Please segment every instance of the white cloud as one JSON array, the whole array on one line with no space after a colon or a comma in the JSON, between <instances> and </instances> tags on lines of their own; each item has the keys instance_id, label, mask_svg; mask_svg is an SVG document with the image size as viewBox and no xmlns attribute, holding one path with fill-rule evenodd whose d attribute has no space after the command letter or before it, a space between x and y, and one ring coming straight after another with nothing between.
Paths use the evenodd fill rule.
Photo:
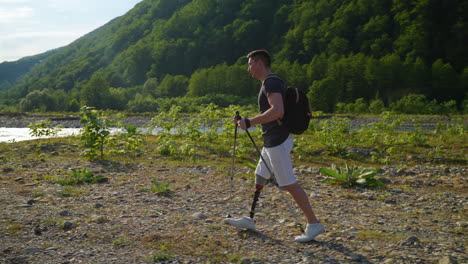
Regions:
<instances>
[{"instance_id":1,"label":"white cloud","mask_svg":"<svg viewBox=\"0 0 468 264\"><path fill-rule=\"evenodd\" d=\"M6 53L0 52L0 62L5 61L12 61L17 60L22 57L39 54L51 49L67 45L77 39L85 33L77 31L51 31L49 32L26 32L11 34L4 36L0 36L0 51L9 51Z\"/></svg>"},{"instance_id":2,"label":"white cloud","mask_svg":"<svg viewBox=\"0 0 468 264\"><path fill-rule=\"evenodd\" d=\"M8 9L4 8L0 8L0 23L7 23L12 22L19 19L24 19L30 17L34 15L34 9L30 7L15 7L17 8Z\"/></svg>"},{"instance_id":3,"label":"white cloud","mask_svg":"<svg viewBox=\"0 0 468 264\"><path fill-rule=\"evenodd\" d=\"M0 4L18 4L30 2L32 0L0 0Z\"/></svg>"}]
</instances>

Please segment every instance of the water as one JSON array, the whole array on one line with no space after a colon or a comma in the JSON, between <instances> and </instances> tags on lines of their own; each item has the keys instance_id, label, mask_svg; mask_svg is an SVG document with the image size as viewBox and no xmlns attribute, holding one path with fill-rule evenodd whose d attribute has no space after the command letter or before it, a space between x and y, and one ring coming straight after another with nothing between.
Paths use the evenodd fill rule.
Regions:
<instances>
[{"instance_id":1,"label":"water","mask_svg":"<svg viewBox=\"0 0 468 264\"><path fill-rule=\"evenodd\" d=\"M29 140L37 139L39 137L34 137L30 136L30 129L28 128L10 128L0 127L0 142L15 142ZM57 136L53 136L56 137L64 137L77 135L79 134L81 129L79 128L64 128L58 132ZM48 138L44 136L39 138Z\"/></svg>"},{"instance_id":2,"label":"water","mask_svg":"<svg viewBox=\"0 0 468 264\"><path fill-rule=\"evenodd\" d=\"M80 134L82 128L63 128L58 132L56 136L51 136L33 137L29 134L31 129L27 128L20 128L4 127L0 127L0 142L17 142L21 141L32 140L40 138L52 138L61 137L76 136ZM111 134L118 133L123 130L119 128L112 127L108 129L110 130ZM163 130L159 128L156 128L151 131L151 134L156 134ZM140 128L137 130L141 133L148 133L148 129Z\"/></svg>"}]
</instances>

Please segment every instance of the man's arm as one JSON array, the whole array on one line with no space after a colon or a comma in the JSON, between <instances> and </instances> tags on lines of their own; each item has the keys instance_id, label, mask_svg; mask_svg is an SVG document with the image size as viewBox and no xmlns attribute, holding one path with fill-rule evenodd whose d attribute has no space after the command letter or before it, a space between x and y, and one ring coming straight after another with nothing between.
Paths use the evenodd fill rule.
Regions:
<instances>
[{"instance_id":1,"label":"man's arm","mask_svg":"<svg viewBox=\"0 0 468 264\"><path fill-rule=\"evenodd\" d=\"M282 118L284 114L283 100L282 95L281 93L270 93L272 94L268 94L268 101L271 107L268 110L261 114L255 117L249 119L250 121L250 125L252 126L267 123L272 121L277 120ZM245 117L238 122L238 123L241 128L245 130L247 127L245 123Z\"/></svg>"}]
</instances>

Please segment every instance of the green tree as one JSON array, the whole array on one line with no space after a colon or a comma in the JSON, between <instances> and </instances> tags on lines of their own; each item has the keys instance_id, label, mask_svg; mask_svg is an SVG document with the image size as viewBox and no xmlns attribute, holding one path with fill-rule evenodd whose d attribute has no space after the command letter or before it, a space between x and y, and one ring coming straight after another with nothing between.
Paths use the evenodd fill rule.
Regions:
<instances>
[{"instance_id":1,"label":"green tree","mask_svg":"<svg viewBox=\"0 0 468 264\"><path fill-rule=\"evenodd\" d=\"M446 101L453 98L458 95L458 96L463 95L458 93L458 76L449 63L445 63L440 59L439 59L432 64L432 69L431 93L428 95L432 98L436 98L440 101Z\"/></svg>"},{"instance_id":2,"label":"green tree","mask_svg":"<svg viewBox=\"0 0 468 264\"><path fill-rule=\"evenodd\" d=\"M187 89L189 82L188 78L182 75L178 75L174 76L170 75L166 75L161 82L161 83L157 88L155 94L156 97L180 97L185 95L187 91Z\"/></svg>"},{"instance_id":3,"label":"green tree","mask_svg":"<svg viewBox=\"0 0 468 264\"><path fill-rule=\"evenodd\" d=\"M96 72L92 77L90 81L85 85L81 91L81 101L82 105L98 108L96 109L105 109L109 105L108 103L109 87L110 89L109 83L104 77L101 72Z\"/></svg>"},{"instance_id":4,"label":"green tree","mask_svg":"<svg viewBox=\"0 0 468 264\"><path fill-rule=\"evenodd\" d=\"M339 93L338 88L338 82L332 78L328 77L328 78L318 81L314 81L309 89L308 96L310 100L311 109L317 111L322 111L330 113L334 111L334 108L336 104Z\"/></svg>"},{"instance_id":5,"label":"green tree","mask_svg":"<svg viewBox=\"0 0 468 264\"><path fill-rule=\"evenodd\" d=\"M41 91L37 90L36 90L29 93L28 94L25 98L21 100L19 106L20 106L20 110L24 112L28 112L53 110L54 106L54 99L50 96L49 91L50 90L45 89Z\"/></svg>"}]
</instances>

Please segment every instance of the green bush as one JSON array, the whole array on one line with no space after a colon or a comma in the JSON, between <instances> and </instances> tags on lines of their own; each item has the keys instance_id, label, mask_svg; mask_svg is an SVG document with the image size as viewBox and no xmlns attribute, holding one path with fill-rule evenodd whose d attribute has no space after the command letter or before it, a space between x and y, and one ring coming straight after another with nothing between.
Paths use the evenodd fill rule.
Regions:
<instances>
[{"instance_id":1,"label":"green bush","mask_svg":"<svg viewBox=\"0 0 468 264\"><path fill-rule=\"evenodd\" d=\"M369 106L369 112L373 114L380 114L385 111L385 106L383 101L379 99L372 100Z\"/></svg>"},{"instance_id":2,"label":"green bush","mask_svg":"<svg viewBox=\"0 0 468 264\"><path fill-rule=\"evenodd\" d=\"M104 150L105 146L108 142L110 133L109 126L115 122L105 119L101 112L91 107L83 106L80 113L81 117L80 123L84 126L81 133L81 140L84 144L86 148L84 152L84 156L90 158L95 158L99 155L100 159L104 159Z\"/></svg>"},{"instance_id":3,"label":"green bush","mask_svg":"<svg viewBox=\"0 0 468 264\"><path fill-rule=\"evenodd\" d=\"M452 100L445 102L439 103L435 100L429 101L425 95L419 94L410 94L395 102L390 105L390 109L398 113L411 114L455 114L459 112L457 108L456 101Z\"/></svg>"},{"instance_id":4,"label":"green bush","mask_svg":"<svg viewBox=\"0 0 468 264\"><path fill-rule=\"evenodd\" d=\"M42 120L35 122L29 124L28 127L30 130L29 134L33 137L50 136L55 136L59 133L62 128L62 126L60 126L52 127L50 118L46 120Z\"/></svg>"}]
</instances>

